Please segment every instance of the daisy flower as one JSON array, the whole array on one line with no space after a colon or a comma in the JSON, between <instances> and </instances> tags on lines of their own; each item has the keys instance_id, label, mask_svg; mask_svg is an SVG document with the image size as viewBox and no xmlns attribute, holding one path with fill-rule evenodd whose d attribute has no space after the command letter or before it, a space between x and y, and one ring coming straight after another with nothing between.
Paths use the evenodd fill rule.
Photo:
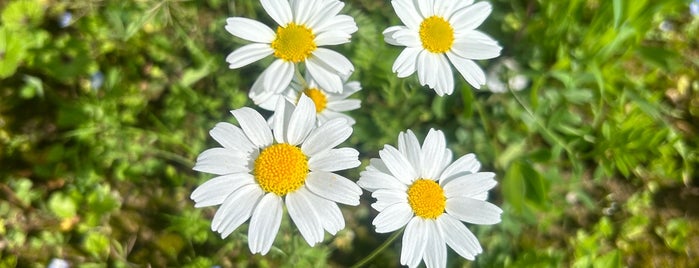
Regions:
<instances>
[{"instance_id":1,"label":"daisy flower","mask_svg":"<svg viewBox=\"0 0 699 268\"><path fill-rule=\"evenodd\" d=\"M219 175L196 188L190 196L196 207L201 207L221 205L212 220L211 228L225 238L249 219L248 244L251 252L265 254L270 250L281 223L284 206L303 237L311 246L323 240L324 230L333 235L344 227L344 219L337 204L358 205L361 190L354 182L332 172L356 167L360 164L357 150L350 148L334 148L351 136L352 129L344 119L333 119L317 127L313 101L303 94L296 107L282 100L277 106L271 127L257 111L246 107L231 111L241 127L225 122L218 123L209 134L224 147L208 149L200 154L193 169L202 172Z\"/></svg>"},{"instance_id":2,"label":"daisy flower","mask_svg":"<svg viewBox=\"0 0 699 268\"><path fill-rule=\"evenodd\" d=\"M305 80L301 81L294 77L289 87L284 91L278 94L264 90L259 83L254 83L249 94L250 98L260 107L267 110L274 110L277 102L280 97L292 103L296 103L299 99L300 95L304 94L312 99L315 105L318 123L323 123L335 118L345 118L351 126L356 122L352 117L343 113L360 108L360 100L346 98L362 89L359 82L355 81L347 81L343 78L343 88L342 93L331 92L319 86L317 82L306 72Z\"/></svg>"},{"instance_id":3,"label":"daisy flower","mask_svg":"<svg viewBox=\"0 0 699 268\"><path fill-rule=\"evenodd\" d=\"M332 92L342 92L342 78L350 75L354 68L351 62L343 55L321 46L343 44L349 42L352 33L358 30L352 17L338 14L345 4L337 0L298 0L294 1L280 0L260 0L261 4L265 10L278 25L276 32L267 26L257 21L241 17L228 17L225 29L233 35L246 40L254 42L238 49L229 54L226 59L231 69L239 68L273 54L276 59L258 78L266 90L278 93L286 89L291 81L298 63L303 62L312 77L325 89Z\"/></svg>"},{"instance_id":4,"label":"daisy flower","mask_svg":"<svg viewBox=\"0 0 699 268\"><path fill-rule=\"evenodd\" d=\"M388 28L383 32L385 41L390 44L405 47L394 63L392 70L401 78L409 76L417 71L419 82L432 88L440 96L453 94L454 82L450 62L469 84L477 89L487 81L484 72L474 61L494 58L500 55L501 48L495 40L476 29L488 16L492 10L491 4L487 2L480 2L473 4L473 0L392 0L392 4L396 13L405 26L393 26Z\"/></svg>"},{"instance_id":5,"label":"daisy flower","mask_svg":"<svg viewBox=\"0 0 699 268\"><path fill-rule=\"evenodd\" d=\"M464 258L472 260L483 251L477 239L461 221L476 224L494 224L500 222L501 209L487 201L488 191L495 186L494 173L486 172L478 172L480 165L473 154L466 155L452 162L452 153L447 147L442 131L431 129L421 147L413 133L409 129L406 133L400 132L398 139L398 149L387 144L379 153L381 159L371 159L370 165L360 174L359 185L373 194L377 201L371 206L379 212L373 223L378 233L392 232L406 225L402 239L401 264L416 268L423 259L428 267L446 267L447 245Z\"/></svg>"}]
</instances>

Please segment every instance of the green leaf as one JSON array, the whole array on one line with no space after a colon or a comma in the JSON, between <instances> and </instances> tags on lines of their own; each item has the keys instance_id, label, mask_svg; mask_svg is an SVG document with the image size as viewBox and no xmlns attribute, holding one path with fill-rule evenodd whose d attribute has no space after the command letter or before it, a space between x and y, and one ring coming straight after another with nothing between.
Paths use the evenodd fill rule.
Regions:
<instances>
[{"instance_id":1,"label":"green leaf","mask_svg":"<svg viewBox=\"0 0 699 268\"><path fill-rule=\"evenodd\" d=\"M621 0L613 0L613 4L614 22L614 28L617 30L620 24L621 18L623 11L623 1Z\"/></svg>"},{"instance_id":2,"label":"green leaf","mask_svg":"<svg viewBox=\"0 0 699 268\"><path fill-rule=\"evenodd\" d=\"M596 268L613 268L622 267L620 254L619 250L614 250L600 257L593 261L593 267Z\"/></svg>"},{"instance_id":3,"label":"green leaf","mask_svg":"<svg viewBox=\"0 0 699 268\"><path fill-rule=\"evenodd\" d=\"M87 236L83 242L83 248L92 255L96 257L101 257L103 258L109 255L109 240L107 236L103 234L96 232L90 232Z\"/></svg>"},{"instance_id":4,"label":"green leaf","mask_svg":"<svg viewBox=\"0 0 699 268\"><path fill-rule=\"evenodd\" d=\"M25 0L21 1L11 1L2 12L0 16L0 20L5 27L12 30L17 30L21 31L30 30L40 24L43 17L44 8L38 0Z\"/></svg>"},{"instance_id":5,"label":"green leaf","mask_svg":"<svg viewBox=\"0 0 699 268\"><path fill-rule=\"evenodd\" d=\"M502 183L503 194L508 204L512 206L515 211L520 214L523 213L524 208L526 188L520 162L516 161L507 170L505 177Z\"/></svg>"},{"instance_id":6,"label":"green leaf","mask_svg":"<svg viewBox=\"0 0 699 268\"><path fill-rule=\"evenodd\" d=\"M0 27L0 78L6 78L12 76L16 71L16 70L25 57L26 53L26 49L23 44L28 42L25 35L13 31L5 27Z\"/></svg>"},{"instance_id":7,"label":"green leaf","mask_svg":"<svg viewBox=\"0 0 699 268\"><path fill-rule=\"evenodd\" d=\"M473 102L475 98L474 95L473 90L468 87L464 86L462 88L462 100L464 108L463 113L464 118L469 118L473 117Z\"/></svg>"},{"instance_id":8,"label":"green leaf","mask_svg":"<svg viewBox=\"0 0 699 268\"><path fill-rule=\"evenodd\" d=\"M61 192L57 192L52 194L49 200L48 205L52 213L59 217L64 219L67 218L71 218L75 216L77 212L77 206L75 202L70 197L66 195Z\"/></svg>"}]
</instances>

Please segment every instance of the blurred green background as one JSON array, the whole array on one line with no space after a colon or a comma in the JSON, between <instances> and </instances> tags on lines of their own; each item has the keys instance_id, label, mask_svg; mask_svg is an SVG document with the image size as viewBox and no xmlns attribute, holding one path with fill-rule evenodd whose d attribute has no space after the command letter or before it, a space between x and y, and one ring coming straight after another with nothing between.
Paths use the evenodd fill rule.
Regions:
<instances>
[{"instance_id":1,"label":"blurred green background","mask_svg":"<svg viewBox=\"0 0 699 268\"><path fill-rule=\"evenodd\" d=\"M398 80L390 69L401 48L384 44L381 32L388 26L401 24L387 1L347 0L343 13L353 16L359 27L350 44L334 47L352 61L356 70L351 79L360 81L364 89L353 97L362 100L362 109L350 113L358 121L347 145L359 149L363 166L342 174L356 180L364 166L386 143L395 145L398 132L411 128L422 139L430 127L443 130L456 157L473 151L483 165L483 170L496 172L499 184L491 193L490 200L505 210L501 224L490 226L471 226L485 250L473 263L449 252L449 267L699 267L699 67L699 16L691 14L687 0L569 0L493 0L494 12L479 29L496 38L504 48L500 58L479 63L489 74L491 88L504 93L472 90L459 76L455 95L440 98L419 84L415 76ZM390 234L375 234L370 223L376 214L369 206L373 199L365 192L360 207L343 207L347 228L314 248L307 246L286 216L272 251L266 257L248 253L246 224L224 241L208 228L216 208L196 209L188 196L194 188L214 176L191 171L197 154L217 144L207 134L217 121L234 121L228 110L252 105L246 90L272 59L231 71L224 60L227 54L246 43L223 30L227 16L246 16L274 26L257 1L182 0L94 1L21 0L0 2L0 267L44 267L54 258L63 259L76 267L210 267L216 265L223 267L342 267L351 265L376 248ZM373 267L398 267L400 244L396 242L371 263Z\"/></svg>"}]
</instances>

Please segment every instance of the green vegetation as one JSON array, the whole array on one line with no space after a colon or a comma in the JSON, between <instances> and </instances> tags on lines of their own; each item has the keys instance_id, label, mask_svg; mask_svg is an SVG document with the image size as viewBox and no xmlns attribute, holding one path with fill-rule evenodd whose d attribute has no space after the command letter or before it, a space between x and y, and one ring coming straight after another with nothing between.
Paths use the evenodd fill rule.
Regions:
<instances>
[{"instance_id":1,"label":"green vegetation","mask_svg":"<svg viewBox=\"0 0 699 268\"><path fill-rule=\"evenodd\" d=\"M496 93L474 90L458 76L456 93L442 98L420 86L415 76L399 80L390 69L401 48L385 44L381 32L388 26L401 24L387 1L349 0L343 12L354 17L359 27L350 44L335 47L352 61L356 70L352 78L361 82L364 89L353 96L362 100L362 108L350 114L358 121L347 145L359 149L363 166L342 174L356 180L361 170L386 142L395 145L398 132L410 128L422 139L431 126L444 131L454 155L475 153L486 171L495 171L499 184L488 199L505 210L500 225L471 227L485 249L472 263L450 252L449 266L457 267L695 267L699 265L699 73L699 18L688 13L688 1L493 0L494 12L480 29L497 39L504 48L500 58L479 63L486 71L505 59L518 62L519 70L499 73L499 79L526 78L525 90ZM286 217L271 252L267 256L251 255L246 244L247 224L222 241L209 227L215 208L194 209L189 193L212 176L192 171L197 154L216 144L207 134L217 121L233 121L228 110L253 105L246 93L267 62L229 71L224 56L245 43L223 30L227 16L245 16L272 23L256 1L203 0L87 1L21 0L0 2L0 267L43 267L55 257L81 267L141 267L246 267L347 267L367 255L391 234L376 235L370 223L375 215L366 192L359 207L343 207L347 228L311 249ZM400 245L396 242L374 260L374 267L397 267ZM65 26L60 24L67 11L72 15Z\"/></svg>"}]
</instances>

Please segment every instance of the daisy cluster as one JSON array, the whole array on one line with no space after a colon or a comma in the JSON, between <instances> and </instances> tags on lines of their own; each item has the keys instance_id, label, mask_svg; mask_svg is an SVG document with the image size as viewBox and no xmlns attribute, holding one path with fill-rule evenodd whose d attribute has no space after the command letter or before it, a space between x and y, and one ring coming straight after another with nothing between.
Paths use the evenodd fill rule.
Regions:
<instances>
[{"instance_id":1,"label":"daisy cluster","mask_svg":"<svg viewBox=\"0 0 699 268\"><path fill-rule=\"evenodd\" d=\"M211 229L225 238L248 221L248 245L251 252L265 254L270 251L286 211L304 240L311 246L324 240L325 232L334 235L346 225L339 205L359 206L363 187L377 201L370 206L379 212L372 222L377 233L395 232L403 228L400 263L414 268L424 261L427 267L446 267L447 246L466 259L473 260L482 250L477 238L462 222L486 225L499 223L502 210L487 200L489 191L497 184L494 172L480 172L480 164L473 153L454 159L442 131L430 129L422 144L410 129L399 134L396 147L386 144L355 181L336 172L360 166L359 153L355 148L338 147L350 137L355 120L344 112L360 108L360 100L347 98L362 89L359 82L349 80L355 67L345 56L326 47L348 43L358 29L353 17L339 13L345 5L338 0L260 0L260 4L277 25L273 28L254 20L242 17L227 18L225 29L233 35L251 42L231 52L226 58L231 69L240 68L267 57L275 58L250 87L249 97L259 108L275 112L266 119L255 109L244 107L230 111L238 123L219 122L209 133L221 146L203 151L197 158L194 170L217 175L195 189L190 196L196 207L219 206L212 220ZM474 89L486 84L486 75L474 61L498 57L502 49L494 39L476 29L490 14L492 7L489 3L466 0L392 0L391 4L403 25L389 27L383 33L387 44L405 47L393 64L392 70L401 78L417 73L419 83L432 89L440 96L453 94L454 89L453 67Z\"/></svg>"}]
</instances>

